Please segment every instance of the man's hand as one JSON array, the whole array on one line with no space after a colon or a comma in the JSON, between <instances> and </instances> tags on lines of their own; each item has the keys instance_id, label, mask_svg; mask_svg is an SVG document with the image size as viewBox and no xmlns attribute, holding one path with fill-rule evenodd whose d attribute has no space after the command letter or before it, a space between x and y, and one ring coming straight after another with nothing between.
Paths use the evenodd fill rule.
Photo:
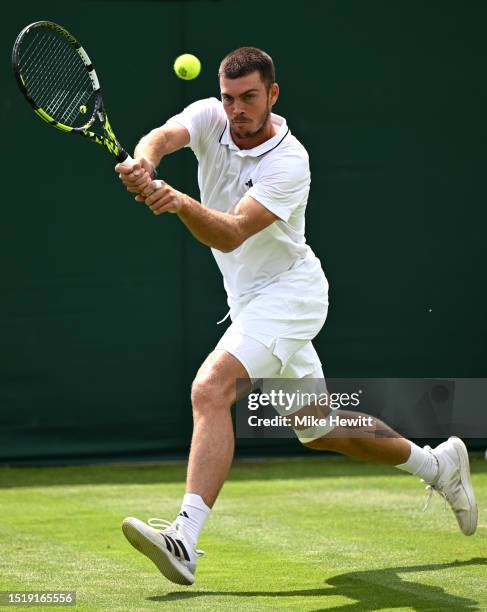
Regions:
<instances>
[{"instance_id":1,"label":"man's hand","mask_svg":"<svg viewBox=\"0 0 487 612\"><path fill-rule=\"evenodd\" d=\"M153 189L149 188L149 184L153 182L152 179L153 167L145 158L140 158L135 160L129 167L119 163L115 166L115 170L119 175L120 179L126 187L129 192L140 194L147 194L152 193Z\"/></svg>"},{"instance_id":2,"label":"man's hand","mask_svg":"<svg viewBox=\"0 0 487 612\"><path fill-rule=\"evenodd\" d=\"M178 191L160 179L155 181L151 181L146 185L145 190L151 195L145 196L140 194L135 197L136 201L143 202L157 215L167 212L176 213L180 212L187 196L183 193Z\"/></svg>"}]
</instances>

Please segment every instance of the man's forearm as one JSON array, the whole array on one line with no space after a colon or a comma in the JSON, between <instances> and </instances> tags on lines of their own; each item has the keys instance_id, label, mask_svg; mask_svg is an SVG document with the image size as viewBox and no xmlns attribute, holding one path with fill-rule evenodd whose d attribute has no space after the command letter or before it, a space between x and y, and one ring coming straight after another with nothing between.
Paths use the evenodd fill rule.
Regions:
<instances>
[{"instance_id":1,"label":"man's forearm","mask_svg":"<svg viewBox=\"0 0 487 612\"><path fill-rule=\"evenodd\" d=\"M197 240L206 245L223 252L230 252L237 248L247 239L268 227L280 218L249 195L245 196L227 212L222 212L205 207L189 196L175 189L163 181L154 181L150 184L154 191L146 196L136 196L137 201L143 201L155 215L170 213L177 214L182 221Z\"/></svg>"},{"instance_id":2,"label":"man's forearm","mask_svg":"<svg viewBox=\"0 0 487 612\"><path fill-rule=\"evenodd\" d=\"M168 153L167 149L168 149L167 137L161 127L153 130L141 138L135 149L134 154L134 158L145 158L154 168L158 166L162 157Z\"/></svg>"},{"instance_id":3,"label":"man's forearm","mask_svg":"<svg viewBox=\"0 0 487 612\"><path fill-rule=\"evenodd\" d=\"M154 129L141 138L134 151L134 158L144 157L154 168L157 167L163 157L184 147L189 141L189 134L182 126L173 123L169 123Z\"/></svg>"},{"instance_id":4,"label":"man's forearm","mask_svg":"<svg viewBox=\"0 0 487 612\"><path fill-rule=\"evenodd\" d=\"M184 195L183 205L177 214L182 221L197 240L210 247L225 252L230 252L242 244L240 226L240 220L238 216L209 209L203 206L197 201L186 195Z\"/></svg>"}]
</instances>

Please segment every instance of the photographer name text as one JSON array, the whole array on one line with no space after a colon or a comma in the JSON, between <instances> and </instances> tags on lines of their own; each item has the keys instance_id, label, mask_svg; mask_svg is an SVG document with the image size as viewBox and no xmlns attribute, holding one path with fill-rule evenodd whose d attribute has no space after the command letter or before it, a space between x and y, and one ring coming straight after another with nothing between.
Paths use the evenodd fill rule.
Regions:
<instances>
[{"instance_id":1,"label":"photographer name text","mask_svg":"<svg viewBox=\"0 0 487 612\"><path fill-rule=\"evenodd\" d=\"M299 416L295 415L291 417L277 415L271 418L262 418L255 415L248 416L248 422L249 426L254 427L326 427L334 426L349 427L372 427L374 422L374 418L370 416L348 417L341 417L338 415L334 414L324 418L320 418L308 415L304 416Z\"/></svg>"}]
</instances>

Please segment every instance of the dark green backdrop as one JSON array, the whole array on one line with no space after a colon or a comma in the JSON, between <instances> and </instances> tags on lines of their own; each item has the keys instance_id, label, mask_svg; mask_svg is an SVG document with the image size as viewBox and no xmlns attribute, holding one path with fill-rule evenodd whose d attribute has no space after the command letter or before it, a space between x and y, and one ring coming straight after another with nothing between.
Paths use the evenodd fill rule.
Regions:
<instances>
[{"instance_id":1,"label":"dark green backdrop","mask_svg":"<svg viewBox=\"0 0 487 612\"><path fill-rule=\"evenodd\" d=\"M486 253L487 71L487 2L345 0L291 3L252 1L174 2L11 2L1 24L2 183L1 302L0 460L7 462L108 456L170 456L187 449L191 424L189 386L198 366L223 331L214 323L226 313L225 295L211 253L192 239L173 215L155 218L121 189L106 151L83 140L56 132L37 119L19 94L9 65L12 43L21 27L40 18L58 21L78 36L96 63L113 126L124 145L132 149L140 136L195 99L219 94L216 75L220 57L237 46L254 45L266 49L275 60L282 95L276 108L311 154L312 188L308 212L308 240L322 261L331 286L329 320L316 342L328 376L487 377L485 259ZM197 197L196 162L188 150L162 161L161 175L175 186ZM194 82L181 82L172 74L172 59L188 50L202 58L203 74ZM277 446L263 440L252 444L260 451L277 450ZM299 449L291 440L278 450Z\"/></svg>"}]
</instances>

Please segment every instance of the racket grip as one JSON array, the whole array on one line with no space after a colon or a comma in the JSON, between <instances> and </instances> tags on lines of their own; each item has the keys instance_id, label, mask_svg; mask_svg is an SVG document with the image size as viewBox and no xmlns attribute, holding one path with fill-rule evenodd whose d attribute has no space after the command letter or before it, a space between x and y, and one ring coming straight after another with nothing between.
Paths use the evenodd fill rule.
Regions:
<instances>
[{"instance_id":1,"label":"racket grip","mask_svg":"<svg viewBox=\"0 0 487 612\"><path fill-rule=\"evenodd\" d=\"M124 153L128 156L122 161L118 163L120 163L125 166L130 167L134 161L134 160L129 154L124 151ZM153 168L151 176L152 179L156 179L158 176L157 169Z\"/></svg>"},{"instance_id":2,"label":"racket grip","mask_svg":"<svg viewBox=\"0 0 487 612\"><path fill-rule=\"evenodd\" d=\"M128 154L127 153L127 157L122 161L120 163L125 166L130 167L134 161L132 157Z\"/></svg>"}]
</instances>

